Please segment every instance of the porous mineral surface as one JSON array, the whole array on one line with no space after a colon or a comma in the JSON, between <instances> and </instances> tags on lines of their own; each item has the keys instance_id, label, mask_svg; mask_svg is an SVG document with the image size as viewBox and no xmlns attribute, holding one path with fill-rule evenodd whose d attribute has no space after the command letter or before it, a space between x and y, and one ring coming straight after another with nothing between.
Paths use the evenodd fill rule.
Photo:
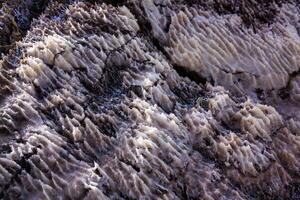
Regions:
<instances>
[{"instance_id":1,"label":"porous mineral surface","mask_svg":"<svg viewBox=\"0 0 300 200\"><path fill-rule=\"evenodd\" d=\"M1 1L0 27L1 61L0 78L0 199L7 199L176 199L300 199L300 7L298 1L235 0L173 0L73 1L69 0L33 1Z\"/></svg>"}]
</instances>

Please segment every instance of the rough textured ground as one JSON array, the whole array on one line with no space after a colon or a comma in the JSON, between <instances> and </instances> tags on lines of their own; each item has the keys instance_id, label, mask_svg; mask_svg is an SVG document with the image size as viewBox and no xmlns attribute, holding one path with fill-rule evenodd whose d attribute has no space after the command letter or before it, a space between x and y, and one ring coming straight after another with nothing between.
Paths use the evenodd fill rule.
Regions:
<instances>
[{"instance_id":1,"label":"rough textured ground","mask_svg":"<svg viewBox=\"0 0 300 200\"><path fill-rule=\"evenodd\" d=\"M73 1L69 0L33 1L2 0L0 16L0 50L2 54L0 73L0 199L197 199L300 199L300 7L297 1L235 0L139 0Z\"/></svg>"}]
</instances>

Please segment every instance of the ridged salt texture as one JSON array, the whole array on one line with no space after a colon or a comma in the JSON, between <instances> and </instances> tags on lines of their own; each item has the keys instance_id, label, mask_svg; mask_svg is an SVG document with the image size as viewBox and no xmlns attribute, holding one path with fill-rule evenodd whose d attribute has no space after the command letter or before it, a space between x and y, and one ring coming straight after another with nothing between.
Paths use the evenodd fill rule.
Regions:
<instances>
[{"instance_id":1,"label":"ridged salt texture","mask_svg":"<svg viewBox=\"0 0 300 200\"><path fill-rule=\"evenodd\" d=\"M1 60L0 82L0 198L7 199L269 199L277 197L285 199L295 199L299 198L300 116L296 112L299 93L298 61L299 47L296 31L284 31L279 21L267 32L254 33L251 28L241 27L241 17L234 15L218 15L212 10L204 10L196 4L184 4L180 1L158 1L145 0L110 4L106 3L54 1L33 24L25 38ZM277 17L295 25L298 9L295 5L285 3ZM269 99L261 99L252 94L256 89L265 89L261 95L268 95L269 89L277 89ZM276 96L288 83L287 97L277 101ZM196 78L185 71L188 77L184 77L180 67L195 74ZM295 108L294 112L284 113L286 107ZM234 84L241 77L245 84ZM237 88L243 95L234 95ZM295 10L294 18L288 11ZM204 84L197 80L207 78ZM277 26L280 33L274 32ZM167 32L169 18L171 23Z\"/></svg>"},{"instance_id":2,"label":"ridged salt texture","mask_svg":"<svg viewBox=\"0 0 300 200\"><path fill-rule=\"evenodd\" d=\"M216 14L214 11L207 11L202 8L181 6L176 7L172 10L172 6L163 7L159 10L160 6L155 6L155 2L151 1L142 1L148 3L144 7L147 13L153 14L148 17L153 29L154 36L164 44L166 40L163 38L168 38L168 42L164 47L173 63L214 81L218 85L220 84L231 90L240 91L259 89L267 90L284 88L287 84L290 75L294 72L298 71L300 66L299 60L300 42L297 30L299 26L299 8L294 4L284 4L280 9L278 19L282 23L274 23L269 27L255 32L251 29L245 27L241 18L235 14L223 15ZM169 28L164 32L165 26L155 22L159 18L170 19ZM163 32L163 34L156 34L156 32Z\"/></svg>"}]
</instances>

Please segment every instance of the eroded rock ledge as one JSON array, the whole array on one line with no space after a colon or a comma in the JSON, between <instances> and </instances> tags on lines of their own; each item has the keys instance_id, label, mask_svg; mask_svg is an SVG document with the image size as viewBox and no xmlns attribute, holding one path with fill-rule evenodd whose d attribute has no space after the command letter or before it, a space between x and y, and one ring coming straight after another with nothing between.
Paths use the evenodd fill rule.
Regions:
<instances>
[{"instance_id":1,"label":"eroded rock ledge","mask_svg":"<svg viewBox=\"0 0 300 200\"><path fill-rule=\"evenodd\" d=\"M206 1L159 0L95 1L53 1L30 2L1 1L2 5L9 5L0 19L7 34L16 31L21 25L17 18L14 5L28 14L23 19L31 25L24 28L18 39L1 36L6 46L1 50L3 54L0 71L0 199L7 199L300 199L300 111L299 107L300 93L300 40L299 36L300 18L300 8L296 1L227 1L223 0ZM40 13L31 14L36 5Z\"/></svg>"}]
</instances>

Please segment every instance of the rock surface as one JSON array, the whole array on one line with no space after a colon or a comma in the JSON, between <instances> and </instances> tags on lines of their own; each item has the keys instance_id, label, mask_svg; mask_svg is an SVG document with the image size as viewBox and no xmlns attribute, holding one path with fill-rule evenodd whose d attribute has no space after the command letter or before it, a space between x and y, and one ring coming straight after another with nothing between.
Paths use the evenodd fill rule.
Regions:
<instances>
[{"instance_id":1,"label":"rock surface","mask_svg":"<svg viewBox=\"0 0 300 200\"><path fill-rule=\"evenodd\" d=\"M213 0L209 1L181 0L70 1L65 0L39 1L12 1L1 1L1 34L0 39L2 56L0 74L0 199L200 199L300 199L300 8L297 1L235 0Z\"/></svg>"}]
</instances>

